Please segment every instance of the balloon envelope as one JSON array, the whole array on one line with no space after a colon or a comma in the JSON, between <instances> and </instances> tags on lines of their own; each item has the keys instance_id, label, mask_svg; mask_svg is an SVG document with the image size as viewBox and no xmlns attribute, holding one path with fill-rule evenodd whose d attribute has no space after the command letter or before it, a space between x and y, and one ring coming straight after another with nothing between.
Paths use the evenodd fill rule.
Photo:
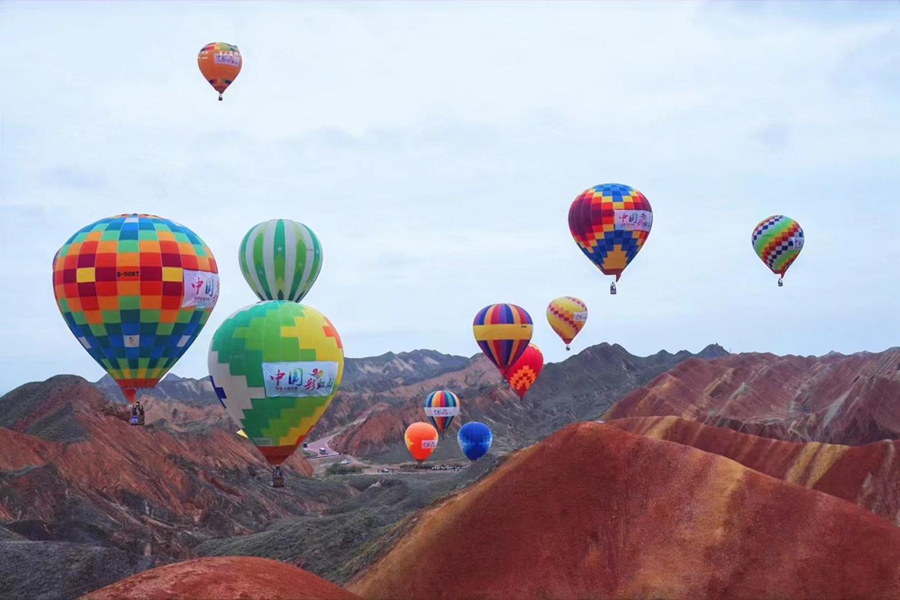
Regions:
<instances>
[{"instance_id":1,"label":"balloon envelope","mask_svg":"<svg viewBox=\"0 0 900 600\"><path fill-rule=\"evenodd\" d=\"M308 293L319 275L322 265L322 249L318 239L311 229L301 223L284 219L275 219L256 225L245 236L239 249L239 264L246 281L261 300L285 300L300 302Z\"/></svg>"},{"instance_id":2,"label":"balloon envelope","mask_svg":"<svg viewBox=\"0 0 900 600\"><path fill-rule=\"evenodd\" d=\"M204 46L198 54L198 66L203 76L214 89L218 92L220 101L225 91L237 77L241 70L242 60L238 47L231 44L219 42L213 42Z\"/></svg>"},{"instance_id":3,"label":"balloon envelope","mask_svg":"<svg viewBox=\"0 0 900 600\"><path fill-rule=\"evenodd\" d=\"M505 371L505 376L514 392L521 398L523 398L532 385L535 383L541 372L544 364L543 354L535 344L530 344L520 358L510 367Z\"/></svg>"},{"instance_id":4,"label":"balloon envelope","mask_svg":"<svg viewBox=\"0 0 900 600\"><path fill-rule=\"evenodd\" d=\"M552 329L563 341L568 346L585 325L588 317L588 312L586 304L578 298L568 296L555 299L549 303L547 310L547 319Z\"/></svg>"},{"instance_id":5,"label":"balloon envelope","mask_svg":"<svg viewBox=\"0 0 900 600\"><path fill-rule=\"evenodd\" d=\"M754 228L751 239L754 250L766 266L774 273L783 277L788 269L799 255L803 247L805 239L803 230L795 220L782 215L775 215L763 220Z\"/></svg>"},{"instance_id":6,"label":"balloon envelope","mask_svg":"<svg viewBox=\"0 0 900 600\"><path fill-rule=\"evenodd\" d=\"M603 184L588 189L578 196L571 205L568 218L571 234L583 253L606 275L615 275L617 282L622 273L642 248L651 230L653 221L652 209L649 202L643 194L629 186L621 184Z\"/></svg>"},{"instance_id":7,"label":"balloon envelope","mask_svg":"<svg viewBox=\"0 0 900 600\"><path fill-rule=\"evenodd\" d=\"M447 390L441 390L430 393L426 398L424 405L425 413L432 425L442 434L450 425L455 417L459 414L460 408L459 400L455 393Z\"/></svg>"},{"instance_id":8,"label":"balloon envelope","mask_svg":"<svg viewBox=\"0 0 900 600\"><path fill-rule=\"evenodd\" d=\"M479 422L470 422L463 425L458 432L457 439L460 447L465 456L470 460L475 461L487 453L492 443L492 432L488 426Z\"/></svg>"},{"instance_id":9,"label":"balloon envelope","mask_svg":"<svg viewBox=\"0 0 900 600\"><path fill-rule=\"evenodd\" d=\"M410 425L405 432L405 442L408 449L413 458L420 463L425 460L432 454L438 443L438 432L432 425L422 422L417 422Z\"/></svg>"},{"instance_id":10,"label":"balloon envelope","mask_svg":"<svg viewBox=\"0 0 900 600\"><path fill-rule=\"evenodd\" d=\"M512 304L493 304L482 309L476 316L473 323L473 330L476 341L483 352L502 372L518 359L525 350L532 337L533 325L530 315L522 308Z\"/></svg>"},{"instance_id":11,"label":"balloon envelope","mask_svg":"<svg viewBox=\"0 0 900 600\"><path fill-rule=\"evenodd\" d=\"M215 258L207 245L191 229L167 219L147 214L124 214L99 220L79 230L56 253L53 263L53 287L58 307L68 327L94 360L117 382L130 402L134 402L136 389L154 387L188 349L202 330L218 299L219 283Z\"/></svg>"},{"instance_id":12,"label":"balloon envelope","mask_svg":"<svg viewBox=\"0 0 900 600\"><path fill-rule=\"evenodd\" d=\"M214 389L234 422L256 446L270 464L278 465L294 452L331 403L342 378L344 362L343 348L339 335L327 318L313 308L287 301L270 301L243 308L226 319L213 336L208 358L209 370Z\"/></svg>"}]
</instances>

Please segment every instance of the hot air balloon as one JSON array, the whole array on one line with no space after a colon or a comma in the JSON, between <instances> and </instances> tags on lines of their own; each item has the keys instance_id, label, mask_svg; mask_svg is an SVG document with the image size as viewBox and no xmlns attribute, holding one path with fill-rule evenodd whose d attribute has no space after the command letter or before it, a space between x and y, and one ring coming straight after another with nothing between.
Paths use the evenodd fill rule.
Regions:
<instances>
[{"instance_id":1,"label":"hot air balloon","mask_svg":"<svg viewBox=\"0 0 900 600\"><path fill-rule=\"evenodd\" d=\"M267 301L243 308L226 319L213 336L208 357L208 366L213 387L234 422L257 447L269 464L277 467L295 451L331 403L342 378L344 362L343 348L339 335L329 320L314 308L287 301Z\"/></svg>"},{"instance_id":2,"label":"hot air balloon","mask_svg":"<svg viewBox=\"0 0 900 600\"><path fill-rule=\"evenodd\" d=\"M415 460L420 463L427 459L433 452L437 445L439 436L437 431L432 425L422 422L417 422L410 425L405 432L405 443L410 453Z\"/></svg>"},{"instance_id":3,"label":"hot air balloon","mask_svg":"<svg viewBox=\"0 0 900 600\"><path fill-rule=\"evenodd\" d=\"M473 323L474 336L481 350L502 373L522 355L531 339L533 331L532 317L523 309L513 304L493 304L482 309L476 316Z\"/></svg>"},{"instance_id":4,"label":"hot air balloon","mask_svg":"<svg viewBox=\"0 0 900 600\"><path fill-rule=\"evenodd\" d=\"M529 345L520 357L513 365L508 368L504 374L512 389L520 398L524 398L524 396L540 375L544 362L543 355L537 346L533 344Z\"/></svg>"},{"instance_id":5,"label":"hot air balloon","mask_svg":"<svg viewBox=\"0 0 900 600\"><path fill-rule=\"evenodd\" d=\"M119 385L130 403L135 403L137 389L154 387L188 349L202 330L219 298L219 282L215 258L207 245L191 229L167 219L145 214L124 214L99 220L79 230L56 253L53 263L53 286L58 307L68 327L94 360L102 366Z\"/></svg>"},{"instance_id":6,"label":"hot air balloon","mask_svg":"<svg viewBox=\"0 0 900 600\"><path fill-rule=\"evenodd\" d=\"M547 310L547 319L552 329L566 343L566 350L570 351L570 344L585 325L588 317L588 312L586 304L578 298L568 296L555 299L549 303Z\"/></svg>"},{"instance_id":7,"label":"hot air balloon","mask_svg":"<svg viewBox=\"0 0 900 600\"><path fill-rule=\"evenodd\" d=\"M465 456L471 461L475 461L487 453L492 443L492 432L488 426L479 422L470 422L463 425L458 432L457 439L460 447Z\"/></svg>"},{"instance_id":8,"label":"hot air balloon","mask_svg":"<svg viewBox=\"0 0 900 600\"><path fill-rule=\"evenodd\" d=\"M307 294L317 279L322 266L322 249L318 239L311 229L300 223L284 219L275 219L255 225L244 237L239 250L239 265L246 281L261 300L286 300L299 303Z\"/></svg>"},{"instance_id":9,"label":"hot air balloon","mask_svg":"<svg viewBox=\"0 0 900 600\"><path fill-rule=\"evenodd\" d=\"M775 215L763 220L753 230L751 242L756 253L759 257L773 273L779 275L778 286L783 287L783 278L789 268L799 255L804 245L804 233L798 222L788 217L781 215Z\"/></svg>"},{"instance_id":10,"label":"hot air balloon","mask_svg":"<svg viewBox=\"0 0 900 600\"><path fill-rule=\"evenodd\" d=\"M606 275L614 275L617 282L622 273L642 248L650 232L653 221L652 207L643 194L627 185L617 184L602 184L586 190L574 200L570 208L568 217L570 232L583 253ZM617 293L614 281L610 287L611 294Z\"/></svg>"},{"instance_id":11,"label":"hot air balloon","mask_svg":"<svg viewBox=\"0 0 900 600\"><path fill-rule=\"evenodd\" d=\"M450 427L454 417L458 415L460 410L459 399L453 392L446 390L441 390L430 393L425 400L424 407L425 413L431 423L440 433L442 437L445 430Z\"/></svg>"},{"instance_id":12,"label":"hot air balloon","mask_svg":"<svg viewBox=\"0 0 900 600\"><path fill-rule=\"evenodd\" d=\"M198 66L203 76L219 94L218 99L222 102L225 90L230 86L240 73L242 65L242 59L238 47L229 43L213 42L204 46L198 54Z\"/></svg>"}]
</instances>

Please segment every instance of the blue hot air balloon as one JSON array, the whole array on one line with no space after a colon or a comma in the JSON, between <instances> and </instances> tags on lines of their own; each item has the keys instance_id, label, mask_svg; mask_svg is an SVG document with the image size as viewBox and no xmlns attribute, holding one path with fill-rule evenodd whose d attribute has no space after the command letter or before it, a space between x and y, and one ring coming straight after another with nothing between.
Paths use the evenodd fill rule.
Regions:
<instances>
[{"instance_id":1,"label":"blue hot air balloon","mask_svg":"<svg viewBox=\"0 0 900 600\"><path fill-rule=\"evenodd\" d=\"M468 459L475 461L487 453L492 443L492 432L488 426L479 422L469 422L462 426L459 431L457 436L459 445L462 451Z\"/></svg>"}]
</instances>

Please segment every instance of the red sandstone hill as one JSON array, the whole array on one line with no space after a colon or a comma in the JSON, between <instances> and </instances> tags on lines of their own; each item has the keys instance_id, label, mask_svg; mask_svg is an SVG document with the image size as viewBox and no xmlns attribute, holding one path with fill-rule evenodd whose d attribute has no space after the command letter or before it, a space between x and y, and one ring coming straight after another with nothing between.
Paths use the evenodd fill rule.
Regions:
<instances>
[{"instance_id":1,"label":"red sandstone hill","mask_svg":"<svg viewBox=\"0 0 900 600\"><path fill-rule=\"evenodd\" d=\"M31 540L75 541L103 546L113 545L130 552L173 557L188 557L190 547L206 537L234 535L257 531L273 520L330 505L330 498L300 493L304 475L312 474L310 465L298 455L288 463L294 473L288 478L296 493L280 493L268 487L268 470L249 442L235 435L233 427L225 422L220 426L204 412L221 407L196 407L173 402L149 402L146 428L130 427L127 407L109 402L93 385L78 377L60 375L42 383L26 384L0 399L0 523Z\"/></svg>"},{"instance_id":2,"label":"red sandstone hill","mask_svg":"<svg viewBox=\"0 0 900 600\"><path fill-rule=\"evenodd\" d=\"M900 437L900 350L894 349L881 353L860 353L848 356L832 353L822 357L775 356L770 354L737 354L710 361L688 360L654 379L650 384L627 395L605 414L604 419L653 416L680 416L701 422L780 439L856 445Z\"/></svg>"},{"instance_id":3,"label":"red sandstone hill","mask_svg":"<svg viewBox=\"0 0 900 600\"><path fill-rule=\"evenodd\" d=\"M517 453L497 471L469 489L412 518L392 549L348 587L364 598L481 598L504 599L551 598L698 598L713 599L806 598L827 599L900 597L900 531L894 525L844 500L769 477L723 457L678 444L637 435L594 423L580 423L566 428L537 445Z\"/></svg>"},{"instance_id":4,"label":"red sandstone hill","mask_svg":"<svg viewBox=\"0 0 900 600\"><path fill-rule=\"evenodd\" d=\"M225 557L196 559L157 568L137 574L85 596L84 600L167 600L171 598L189 598L193 600L251 599L280 600L359 600L358 596L305 571L274 560L242 557Z\"/></svg>"},{"instance_id":5,"label":"red sandstone hill","mask_svg":"<svg viewBox=\"0 0 900 600\"><path fill-rule=\"evenodd\" d=\"M900 522L900 465L895 458L900 451L900 442L887 440L856 447L811 442L799 444L739 433L729 429L709 426L676 417L647 417L621 419L608 421L607 425L642 435L687 445L731 459L759 472L853 502L896 523Z\"/></svg>"}]
</instances>

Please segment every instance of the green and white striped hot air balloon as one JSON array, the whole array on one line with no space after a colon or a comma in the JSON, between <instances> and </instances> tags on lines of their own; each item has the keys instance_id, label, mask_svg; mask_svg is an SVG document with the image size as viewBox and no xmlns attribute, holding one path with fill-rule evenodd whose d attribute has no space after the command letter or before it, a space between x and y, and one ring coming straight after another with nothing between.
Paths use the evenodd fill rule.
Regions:
<instances>
[{"instance_id":1,"label":"green and white striped hot air balloon","mask_svg":"<svg viewBox=\"0 0 900 600\"><path fill-rule=\"evenodd\" d=\"M301 223L285 219L275 219L256 225L246 234L240 246L239 263L244 277L252 289L261 300L284 300L299 302L307 295L318 277L322 264L322 250L320 242L311 229Z\"/></svg>"}]
</instances>

